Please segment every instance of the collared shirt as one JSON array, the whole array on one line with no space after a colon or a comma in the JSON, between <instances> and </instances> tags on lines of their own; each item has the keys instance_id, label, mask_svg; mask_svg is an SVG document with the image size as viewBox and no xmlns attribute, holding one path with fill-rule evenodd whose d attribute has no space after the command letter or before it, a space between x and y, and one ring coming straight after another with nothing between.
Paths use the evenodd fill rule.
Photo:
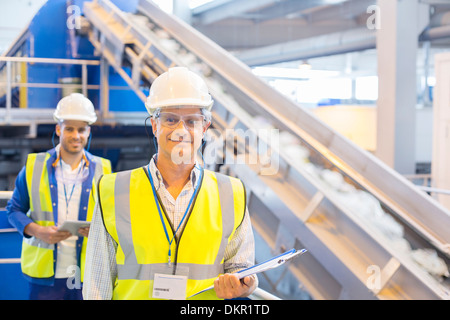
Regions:
<instances>
[{"instance_id":1,"label":"collared shirt","mask_svg":"<svg viewBox=\"0 0 450 320\"><path fill-rule=\"evenodd\" d=\"M56 176L58 195L58 225L62 225L64 221L69 220L75 221L78 220L79 207L81 195L85 164L84 156L77 167L73 171L70 165L65 163L59 156L60 145L56 146L56 151L58 154L58 158L54 164L56 172ZM57 256L55 274L55 278L67 278L71 276L73 272L67 270L69 267L77 264L76 248L77 236L72 236L57 243Z\"/></svg>"},{"instance_id":2,"label":"collared shirt","mask_svg":"<svg viewBox=\"0 0 450 320\"><path fill-rule=\"evenodd\" d=\"M116 254L117 244L112 238L106 230L103 224L100 210L97 202L91 224L87 248L85 274L83 288L83 297L87 300L97 299L102 300L109 300L112 298L113 288L117 275ZM254 238L249 215L247 207L243 221L237 229L225 250L224 259L224 268L226 273L231 273L254 265ZM149 166L155 186L157 192L165 209L171 224L176 228L180 222L198 181L200 172L197 164L191 172L190 178L176 199L171 196L164 184L163 179L155 164L154 159L151 159ZM176 235L177 237L182 230L186 221L185 220Z\"/></svg>"},{"instance_id":3,"label":"collared shirt","mask_svg":"<svg viewBox=\"0 0 450 320\"><path fill-rule=\"evenodd\" d=\"M166 188L162 177L153 159L150 163L150 172L155 185L155 188L169 217L169 220L174 230L177 229L188 206L196 185L200 176L199 164L196 164L190 174L190 178L176 199L175 200ZM177 240L178 239L186 223L186 219L185 219L175 235Z\"/></svg>"}]
</instances>

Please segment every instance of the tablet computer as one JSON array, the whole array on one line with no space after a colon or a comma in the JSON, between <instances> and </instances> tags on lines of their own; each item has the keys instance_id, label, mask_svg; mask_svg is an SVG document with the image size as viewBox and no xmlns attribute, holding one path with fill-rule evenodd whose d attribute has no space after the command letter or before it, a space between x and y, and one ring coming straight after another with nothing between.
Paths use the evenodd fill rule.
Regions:
<instances>
[{"instance_id":1,"label":"tablet computer","mask_svg":"<svg viewBox=\"0 0 450 320\"><path fill-rule=\"evenodd\" d=\"M66 220L68 221L64 221L62 225L58 227L58 231L67 231L73 234L73 235L77 235L80 236L78 233L79 228L89 227L90 226L90 222L86 221L74 221Z\"/></svg>"}]
</instances>

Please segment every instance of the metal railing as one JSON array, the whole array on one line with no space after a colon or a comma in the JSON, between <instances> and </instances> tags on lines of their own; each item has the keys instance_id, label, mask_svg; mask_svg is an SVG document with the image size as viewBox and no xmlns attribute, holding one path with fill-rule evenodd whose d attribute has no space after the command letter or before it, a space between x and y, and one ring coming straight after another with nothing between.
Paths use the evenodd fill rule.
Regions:
<instances>
[{"instance_id":1,"label":"metal railing","mask_svg":"<svg viewBox=\"0 0 450 320\"><path fill-rule=\"evenodd\" d=\"M435 198L437 194L448 195L450 195L450 190L448 189L437 188L433 187L432 176L431 174L417 174L413 175L405 175L404 177L406 178L414 184L417 188L430 194L430 196Z\"/></svg>"},{"instance_id":2,"label":"metal railing","mask_svg":"<svg viewBox=\"0 0 450 320\"><path fill-rule=\"evenodd\" d=\"M431 192L429 193L437 194L435 193L446 195L450 195L450 190L446 189L435 188L431 187L423 186L418 186L418 188L426 192Z\"/></svg>"},{"instance_id":3,"label":"metal railing","mask_svg":"<svg viewBox=\"0 0 450 320\"><path fill-rule=\"evenodd\" d=\"M273 295L266 291L260 288L256 288L254 292L249 296L249 299L254 300L281 300L280 298L274 295Z\"/></svg>"},{"instance_id":4,"label":"metal railing","mask_svg":"<svg viewBox=\"0 0 450 320\"><path fill-rule=\"evenodd\" d=\"M0 199L7 200L8 200L12 197L13 191L0 191Z\"/></svg>"},{"instance_id":5,"label":"metal railing","mask_svg":"<svg viewBox=\"0 0 450 320\"><path fill-rule=\"evenodd\" d=\"M117 85L113 86L109 85L108 71L109 65L105 59L95 60L69 59L45 58L23 57L10 57L0 56L0 65L3 65L3 69L0 69L0 97L5 96L5 108L0 108L0 125L23 124L54 123L52 115L54 108L27 108L13 108L13 89L18 88L59 89L70 91L78 91L87 96L89 90L99 90L99 110L97 111L99 118L96 123L120 121L126 123L137 123L141 124L143 117L139 112L109 112L109 92L115 90L121 90L130 91L129 85ZM22 63L31 64L44 64L58 66L81 66L81 75L79 83L47 83L29 82L26 76L17 77L14 66ZM100 66L100 74L99 84L92 84L88 82L88 66Z\"/></svg>"},{"instance_id":6,"label":"metal railing","mask_svg":"<svg viewBox=\"0 0 450 320\"><path fill-rule=\"evenodd\" d=\"M87 66L100 65L100 61L96 60L57 59L47 58L15 57L0 57L0 62L5 62L6 78L4 82L0 82L0 87L6 87L6 104L4 116L4 124L11 124L12 96L13 88L35 88L68 89L76 90L77 89L81 89L82 94L87 95L87 89L100 89L101 85L96 85L88 84L88 71ZM21 64L19 63L40 64L65 65L81 65L81 84L49 83L29 83L27 79L22 79L18 82L14 80L13 73L13 64Z\"/></svg>"}]
</instances>

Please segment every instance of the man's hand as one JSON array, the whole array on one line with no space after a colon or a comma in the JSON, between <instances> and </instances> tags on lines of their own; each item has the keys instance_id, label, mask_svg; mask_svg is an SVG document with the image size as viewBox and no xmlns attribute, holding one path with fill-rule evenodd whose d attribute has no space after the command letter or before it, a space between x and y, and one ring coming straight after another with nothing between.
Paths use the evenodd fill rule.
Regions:
<instances>
[{"instance_id":1,"label":"man's hand","mask_svg":"<svg viewBox=\"0 0 450 320\"><path fill-rule=\"evenodd\" d=\"M256 288L256 282L254 276L248 276L240 280L237 275L228 273L227 274L221 275L214 281L214 288L217 296L221 299L231 299L239 297L246 297L252 293Z\"/></svg>"},{"instance_id":2,"label":"man's hand","mask_svg":"<svg viewBox=\"0 0 450 320\"><path fill-rule=\"evenodd\" d=\"M79 234L84 237L88 237L89 233L90 227L86 227L82 228L79 228L78 231Z\"/></svg>"},{"instance_id":3,"label":"man's hand","mask_svg":"<svg viewBox=\"0 0 450 320\"><path fill-rule=\"evenodd\" d=\"M58 231L56 226L41 226L35 223L30 223L25 227L24 232L29 235L40 239L49 244L54 244L66 239L70 237L71 233L67 231Z\"/></svg>"}]
</instances>

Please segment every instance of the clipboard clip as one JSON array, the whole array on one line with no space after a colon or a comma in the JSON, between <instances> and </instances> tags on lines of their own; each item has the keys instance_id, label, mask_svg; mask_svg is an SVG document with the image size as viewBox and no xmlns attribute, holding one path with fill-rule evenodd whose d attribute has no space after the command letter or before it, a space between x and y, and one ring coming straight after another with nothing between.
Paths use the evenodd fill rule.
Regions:
<instances>
[{"instance_id":1,"label":"clipboard clip","mask_svg":"<svg viewBox=\"0 0 450 320\"><path fill-rule=\"evenodd\" d=\"M304 253L308 251L305 249L297 250L293 249L294 252L291 253L286 256L282 256L277 262L278 265L276 266L279 266L292 259L295 257Z\"/></svg>"},{"instance_id":2,"label":"clipboard clip","mask_svg":"<svg viewBox=\"0 0 450 320\"><path fill-rule=\"evenodd\" d=\"M293 249L279 256L272 259L272 265L270 265L270 262L266 262L267 264L265 268L264 269L266 270L275 268L280 266L288 261L289 261L295 257L307 252L307 250L305 249L297 250Z\"/></svg>"},{"instance_id":3,"label":"clipboard clip","mask_svg":"<svg viewBox=\"0 0 450 320\"><path fill-rule=\"evenodd\" d=\"M241 270L235 273L239 276L240 280L241 279L248 275L255 274L269 270L280 266L286 262L297 256L308 251L305 249L298 250L294 249L290 249L292 250L287 251L282 254L272 258L262 263L258 264L246 269Z\"/></svg>"}]
</instances>

